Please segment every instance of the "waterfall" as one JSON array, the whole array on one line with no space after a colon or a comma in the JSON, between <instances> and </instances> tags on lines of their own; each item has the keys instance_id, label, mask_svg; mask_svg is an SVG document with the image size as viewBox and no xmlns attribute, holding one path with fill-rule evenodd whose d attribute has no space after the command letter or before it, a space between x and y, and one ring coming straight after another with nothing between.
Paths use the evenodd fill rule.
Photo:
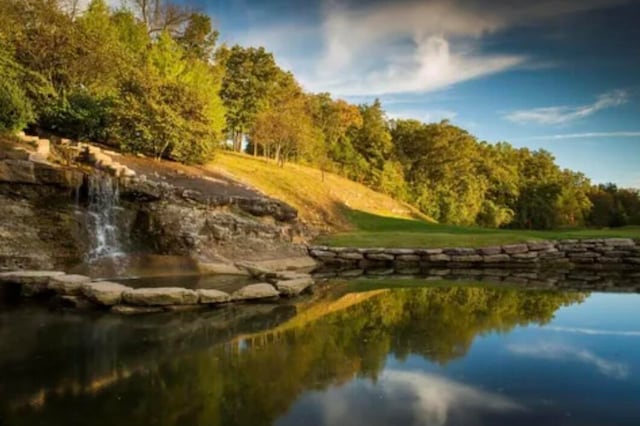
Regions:
<instances>
[{"instance_id":1,"label":"waterfall","mask_svg":"<svg viewBox=\"0 0 640 426\"><path fill-rule=\"evenodd\" d=\"M87 230L89 234L90 242L90 246L87 254L87 258L90 262L103 257L114 257L123 254L120 242L118 225L119 201L119 190L118 181L110 176L103 174L93 174L88 177L87 197L88 195L87 220Z\"/></svg>"}]
</instances>

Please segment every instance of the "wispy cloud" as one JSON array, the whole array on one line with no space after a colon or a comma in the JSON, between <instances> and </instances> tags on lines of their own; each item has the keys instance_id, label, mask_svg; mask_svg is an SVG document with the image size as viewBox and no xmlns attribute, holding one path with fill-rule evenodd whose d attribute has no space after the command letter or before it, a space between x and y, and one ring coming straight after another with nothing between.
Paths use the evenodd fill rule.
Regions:
<instances>
[{"instance_id":1,"label":"wispy cloud","mask_svg":"<svg viewBox=\"0 0 640 426\"><path fill-rule=\"evenodd\" d=\"M582 362L593 366L601 373L607 376L619 379L624 379L628 377L629 373L629 369L628 364L609 360L598 356L590 351L561 344L545 343L539 344L521 345L513 344L506 347L512 353L520 355L543 359L560 360L573 360Z\"/></svg>"},{"instance_id":2,"label":"wispy cloud","mask_svg":"<svg viewBox=\"0 0 640 426\"><path fill-rule=\"evenodd\" d=\"M396 93L421 93L434 91L466 81L483 77L519 67L533 68L544 65L523 54L491 53L482 48L486 35L514 26L535 25L548 19L626 1L622 0L585 0L578 2L571 0L512 0L506 8L502 2L482 2L478 0L405 0L390 2L365 2L326 0L323 4L320 21L316 23L306 22L293 29L289 23L285 33L272 23L269 27L256 27L248 37L252 41L257 41L274 51L280 60L288 64L308 90L332 92L336 96L381 95Z\"/></svg>"},{"instance_id":3,"label":"wispy cloud","mask_svg":"<svg viewBox=\"0 0 640 426\"><path fill-rule=\"evenodd\" d=\"M526 138L528 140L553 140L576 139L606 138L640 138L640 131L620 131L618 132L598 132L580 133L562 134L558 134L542 136L538 136Z\"/></svg>"},{"instance_id":4,"label":"wispy cloud","mask_svg":"<svg viewBox=\"0 0 640 426\"><path fill-rule=\"evenodd\" d=\"M549 330L554 331L580 334L593 335L621 336L640 337L640 330L609 330L597 329L574 327L547 326L544 330Z\"/></svg>"},{"instance_id":5,"label":"wispy cloud","mask_svg":"<svg viewBox=\"0 0 640 426\"><path fill-rule=\"evenodd\" d=\"M575 106L554 106L513 111L505 116L509 120L517 123L554 124L562 124L581 119L592 115L602 110L619 106L627 102L629 97L627 92L623 90L613 90L613 91L601 94L594 103L585 105Z\"/></svg>"},{"instance_id":6,"label":"wispy cloud","mask_svg":"<svg viewBox=\"0 0 640 426\"><path fill-rule=\"evenodd\" d=\"M389 424L389 418L382 415L386 412L402 412L406 424L440 426L453 423L458 424L471 424L484 413L510 413L525 410L525 407L508 397L433 374L392 370L384 372L375 385L369 384L358 388L356 393L340 387L333 393L323 395L324 412L326 417L321 424L330 425L337 424L347 426L366 424L370 425ZM374 409L368 404L364 405L360 401L367 400L369 396L377 401Z\"/></svg>"},{"instance_id":7,"label":"wispy cloud","mask_svg":"<svg viewBox=\"0 0 640 426\"><path fill-rule=\"evenodd\" d=\"M415 119L427 123L434 122L438 122L442 120L452 120L456 118L458 114L454 111L441 109L435 109L431 110L427 109L421 109L395 110L391 108L387 115L393 119Z\"/></svg>"}]
</instances>

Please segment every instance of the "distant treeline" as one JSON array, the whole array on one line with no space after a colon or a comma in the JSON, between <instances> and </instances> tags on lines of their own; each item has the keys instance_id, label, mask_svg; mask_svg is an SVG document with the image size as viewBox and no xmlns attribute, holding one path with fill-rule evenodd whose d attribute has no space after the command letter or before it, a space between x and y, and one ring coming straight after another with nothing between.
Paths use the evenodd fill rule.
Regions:
<instances>
[{"instance_id":1,"label":"distant treeline","mask_svg":"<svg viewBox=\"0 0 640 426\"><path fill-rule=\"evenodd\" d=\"M218 35L208 15L160 0L133 0L112 11L103 0L94 0L82 11L77 0L0 0L0 131L42 130L71 138L93 140L128 151L190 163L201 163L213 158L217 149L226 148L271 158L283 166L286 161L296 161L345 176L410 203L440 222L455 224L545 229L563 226L618 226L640 223L640 196L637 190L592 185L583 174L558 168L551 154L543 150L516 149L507 143L488 144L446 121L428 124L413 120L388 120L380 102L356 106L324 94L305 93L292 74L278 67L273 56L262 48L216 45Z\"/></svg>"}]
</instances>

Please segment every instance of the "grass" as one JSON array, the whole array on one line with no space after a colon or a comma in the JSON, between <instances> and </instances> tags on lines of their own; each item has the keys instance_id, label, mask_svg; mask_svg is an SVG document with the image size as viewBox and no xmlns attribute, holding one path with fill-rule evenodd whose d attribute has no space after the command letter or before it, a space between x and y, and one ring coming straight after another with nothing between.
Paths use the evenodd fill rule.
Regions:
<instances>
[{"instance_id":1,"label":"grass","mask_svg":"<svg viewBox=\"0 0 640 426\"><path fill-rule=\"evenodd\" d=\"M477 247L497 245L537 240L547 240L581 238L621 237L640 239L640 226L605 229L565 229L549 231L510 230L444 225L418 220L385 217L361 211L352 210L344 213L354 226L356 230L319 237L316 243L336 246L381 247Z\"/></svg>"},{"instance_id":2,"label":"grass","mask_svg":"<svg viewBox=\"0 0 640 426\"><path fill-rule=\"evenodd\" d=\"M206 165L206 168L222 173L251 186L270 196L284 201L298 209L300 218L307 223L326 232L355 230L353 223L348 216L348 210L354 209L382 217L411 218L428 219L414 208L368 188L360 184L330 173L325 173L323 178L320 170L297 164L288 163L283 167L278 167L275 162L242 154L223 152L218 154L213 162Z\"/></svg>"},{"instance_id":3,"label":"grass","mask_svg":"<svg viewBox=\"0 0 640 426\"><path fill-rule=\"evenodd\" d=\"M297 164L288 163L282 168L277 166L275 162L242 154L222 152L206 168L222 173L253 187L270 196L284 201L298 209L300 219L325 233L315 243L337 246L376 247L478 247L531 241L577 238L623 237L640 239L640 226L608 229L565 229L550 231L502 230L437 224L414 208L352 181L330 173L325 173L323 178L320 170Z\"/></svg>"}]
</instances>

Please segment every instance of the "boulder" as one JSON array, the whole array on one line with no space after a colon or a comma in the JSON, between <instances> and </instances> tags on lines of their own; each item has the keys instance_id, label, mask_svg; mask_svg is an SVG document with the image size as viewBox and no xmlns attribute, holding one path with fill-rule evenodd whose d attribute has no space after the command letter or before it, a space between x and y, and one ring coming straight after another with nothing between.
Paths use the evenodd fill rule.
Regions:
<instances>
[{"instance_id":1,"label":"boulder","mask_svg":"<svg viewBox=\"0 0 640 426\"><path fill-rule=\"evenodd\" d=\"M275 285L276 288L281 295L289 297L296 296L303 292L314 284L313 278L309 277L277 281Z\"/></svg>"},{"instance_id":2,"label":"boulder","mask_svg":"<svg viewBox=\"0 0 640 426\"><path fill-rule=\"evenodd\" d=\"M81 294L83 285L91 281L90 277L82 275L61 275L50 277L48 288L61 295L77 295Z\"/></svg>"},{"instance_id":3,"label":"boulder","mask_svg":"<svg viewBox=\"0 0 640 426\"><path fill-rule=\"evenodd\" d=\"M159 287L157 288L146 288L127 290L122 295L123 301L131 305L146 306L162 306L173 305L196 304L198 300L198 296L195 291L183 288L175 287Z\"/></svg>"},{"instance_id":4,"label":"boulder","mask_svg":"<svg viewBox=\"0 0 640 426\"><path fill-rule=\"evenodd\" d=\"M198 303L205 304L217 304L229 302L231 298L229 294L225 292L213 289L197 289L196 292L198 296Z\"/></svg>"},{"instance_id":5,"label":"boulder","mask_svg":"<svg viewBox=\"0 0 640 426\"><path fill-rule=\"evenodd\" d=\"M119 304L122 300L122 294L126 291L133 290L132 288L116 283L105 281L100 282L93 282L87 283L82 286L82 294L88 299L98 304L105 306L110 306Z\"/></svg>"},{"instance_id":6,"label":"boulder","mask_svg":"<svg viewBox=\"0 0 640 426\"><path fill-rule=\"evenodd\" d=\"M502 248L499 246L493 246L489 247L484 247L479 249L479 252L483 255L489 256L498 255L502 253Z\"/></svg>"},{"instance_id":7,"label":"boulder","mask_svg":"<svg viewBox=\"0 0 640 426\"><path fill-rule=\"evenodd\" d=\"M234 265L239 268L247 271L250 276L260 279L264 279L267 277L275 276L275 272L271 270L261 266L248 262L238 262Z\"/></svg>"},{"instance_id":8,"label":"boulder","mask_svg":"<svg viewBox=\"0 0 640 426\"><path fill-rule=\"evenodd\" d=\"M232 294L232 300L241 301L250 300L271 299L279 297L279 293L277 289L273 286L267 283L260 283L256 284L252 284L244 287L238 290Z\"/></svg>"}]
</instances>

